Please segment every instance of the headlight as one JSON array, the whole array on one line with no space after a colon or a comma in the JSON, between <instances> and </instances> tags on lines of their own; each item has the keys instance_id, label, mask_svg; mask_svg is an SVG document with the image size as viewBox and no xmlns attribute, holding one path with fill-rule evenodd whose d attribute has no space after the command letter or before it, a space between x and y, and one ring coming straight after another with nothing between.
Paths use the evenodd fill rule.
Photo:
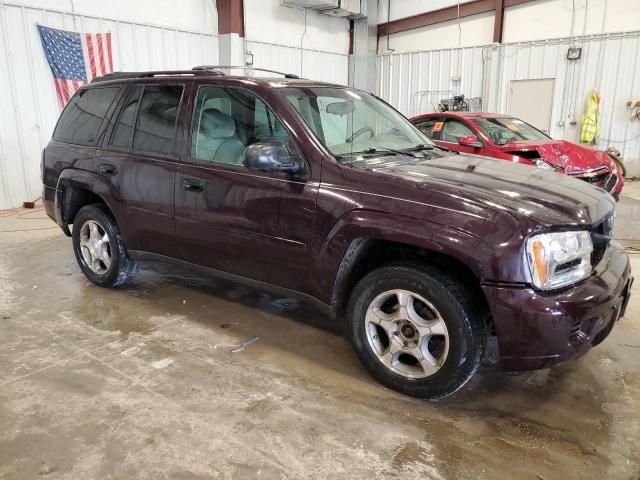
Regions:
<instances>
[{"instance_id":1,"label":"headlight","mask_svg":"<svg viewBox=\"0 0 640 480\"><path fill-rule=\"evenodd\" d=\"M554 168L549 164L544 161L545 160L540 159L536 159L535 162L538 168L546 169L549 170L553 170Z\"/></svg>"},{"instance_id":2,"label":"headlight","mask_svg":"<svg viewBox=\"0 0 640 480\"><path fill-rule=\"evenodd\" d=\"M526 244L526 253L532 279L532 283L537 289L548 290L567 286L577 282L589 276L591 272L591 254L593 246L589 231L570 231L568 232L556 232L537 234L528 238Z\"/></svg>"}]
</instances>

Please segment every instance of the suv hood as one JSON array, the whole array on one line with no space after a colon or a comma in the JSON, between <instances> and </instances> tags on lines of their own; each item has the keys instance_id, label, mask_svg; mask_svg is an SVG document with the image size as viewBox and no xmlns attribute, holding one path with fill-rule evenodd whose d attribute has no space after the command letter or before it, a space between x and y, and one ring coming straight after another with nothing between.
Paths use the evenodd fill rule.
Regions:
<instances>
[{"instance_id":1,"label":"suv hood","mask_svg":"<svg viewBox=\"0 0 640 480\"><path fill-rule=\"evenodd\" d=\"M399 154L358 160L351 165L355 167L419 184L425 188L406 188L406 184L394 196L414 201L426 201L425 195L445 194L437 201L451 203L456 200L465 203L460 207L487 210L508 210L515 216L524 216L547 225L579 226L595 224L611 212L615 204L614 199L603 190L592 186L583 181L550 171L516 163L510 164L486 157L466 155L449 156L434 158L415 158Z\"/></svg>"},{"instance_id":2,"label":"suv hood","mask_svg":"<svg viewBox=\"0 0 640 480\"><path fill-rule=\"evenodd\" d=\"M544 161L568 174L576 174L604 167L610 170L610 158L605 152L575 144L564 140L548 140L550 141L530 142L514 142L497 147L501 150L506 153L531 159L531 155L520 155L526 152L536 152L536 156L543 159Z\"/></svg>"}]
</instances>

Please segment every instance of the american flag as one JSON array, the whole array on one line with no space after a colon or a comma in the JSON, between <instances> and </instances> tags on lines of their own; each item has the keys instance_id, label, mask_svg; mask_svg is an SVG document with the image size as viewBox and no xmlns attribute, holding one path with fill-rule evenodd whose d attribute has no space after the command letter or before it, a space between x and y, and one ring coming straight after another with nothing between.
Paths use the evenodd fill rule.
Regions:
<instances>
[{"instance_id":1,"label":"american flag","mask_svg":"<svg viewBox=\"0 0 640 480\"><path fill-rule=\"evenodd\" d=\"M50 28L38 25L38 29L47 60L53 73L58 100L61 108L65 105L78 89L95 77L113 72L113 62L111 42L111 33L84 34Z\"/></svg>"}]
</instances>

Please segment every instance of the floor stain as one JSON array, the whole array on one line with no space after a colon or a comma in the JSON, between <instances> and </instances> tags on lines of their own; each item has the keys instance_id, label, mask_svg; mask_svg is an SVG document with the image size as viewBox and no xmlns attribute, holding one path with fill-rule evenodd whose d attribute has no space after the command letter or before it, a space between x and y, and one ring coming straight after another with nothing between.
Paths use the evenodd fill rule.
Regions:
<instances>
[{"instance_id":1,"label":"floor stain","mask_svg":"<svg viewBox=\"0 0 640 480\"><path fill-rule=\"evenodd\" d=\"M0 358L0 479L65 478L102 479L106 478L201 479L252 478L277 479L427 478L432 479L589 479L640 480L640 362L634 353L640 343L640 282L636 282L627 314L605 342L582 359L552 369L513 375L502 371L489 357L475 378L456 397L438 402L419 401L387 390L373 381L359 364L340 326L309 305L162 264L146 264L132 285L108 291L87 282L76 266L69 240L54 229L27 236L0 236ZM261 340L233 355L230 347L259 336ZM617 221L631 236L637 227L619 213ZM631 255L634 270L640 271L640 255ZM635 211L636 205L627 201L620 211Z\"/></svg>"}]
</instances>

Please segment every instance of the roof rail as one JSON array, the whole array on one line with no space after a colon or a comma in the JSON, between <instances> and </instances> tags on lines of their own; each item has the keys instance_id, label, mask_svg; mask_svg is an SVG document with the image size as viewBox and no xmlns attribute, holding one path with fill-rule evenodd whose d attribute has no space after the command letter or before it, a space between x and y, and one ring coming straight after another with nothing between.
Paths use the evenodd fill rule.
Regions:
<instances>
[{"instance_id":1,"label":"roof rail","mask_svg":"<svg viewBox=\"0 0 640 480\"><path fill-rule=\"evenodd\" d=\"M282 72L274 70L263 68L258 68L250 66L209 65L203 65L201 66L192 67L194 71L218 71L226 69L232 70L233 69L253 70L265 72L272 73L284 76L285 78L296 79L301 78L295 74Z\"/></svg>"},{"instance_id":2,"label":"roof rail","mask_svg":"<svg viewBox=\"0 0 640 480\"><path fill-rule=\"evenodd\" d=\"M157 71L135 72L119 72L121 71L106 74L103 76L92 79L91 83L95 83L107 81L125 79L148 78L159 76L171 76L188 75L192 76L205 75L224 75L224 73L215 69L201 69L199 70L194 69L190 70L175 70Z\"/></svg>"}]
</instances>

